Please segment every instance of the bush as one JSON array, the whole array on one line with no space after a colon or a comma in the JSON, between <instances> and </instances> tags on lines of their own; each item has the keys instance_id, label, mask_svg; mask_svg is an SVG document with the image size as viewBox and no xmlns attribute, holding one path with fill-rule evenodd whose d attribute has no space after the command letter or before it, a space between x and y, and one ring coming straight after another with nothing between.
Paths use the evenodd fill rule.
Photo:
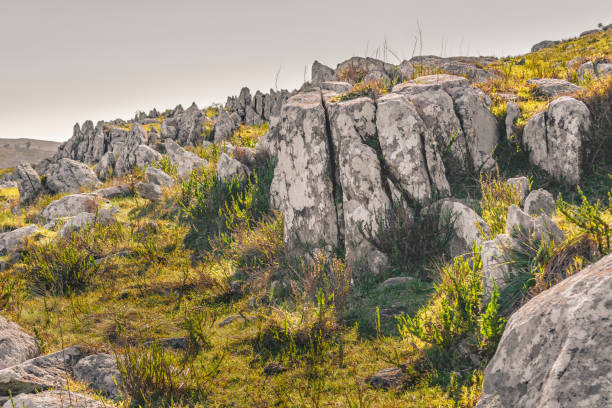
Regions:
<instances>
[{"instance_id":1,"label":"bush","mask_svg":"<svg viewBox=\"0 0 612 408\"><path fill-rule=\"evenodd\" d=\"M230 141L233 146L237 147L243 147L254 148L256 145L260 137L267 133L270 127L267 122L262 125L258 126L254 125L252 126L240 125L240 127L234 131Z\"/></svg>"},{"instance_id":2,"label":"bush","mask_svg":"<svg viewBox=\"0 0 612 408\"><path fill-rule=\"evenodd\" d=\"M167 350L158 344L154 344L149 347L138 346L136 347L128 346L122 355L117 355L117 365L121 376L120 387L132 406L136 407L143 406L168 406L177 403L188 404L197 401L201 401L206 398L208 382L218 374L223 357L218 357L207 363L193 359L187 360Z\"/></svg>"},{"instance_id":3,"label":"bush","mask_svg":"<svg viewBox=\"0 0 612 408\"><path fill-rule=\"evenodd\" d=\"M167 174L173 177L177 176L177 168L172 162L169 156L165 155L163 155L161 159L153 163L152 166L161 170Z\"/></svg>"},{"instance_id":4,"label":"bush","mask_svg":"<svg viewBox=\"0 0 612 408\"><path fill-rule=\"evenodd\" d=\"M601 201L597 201L594 205L590 204L582 190L578 186L578 192L581 198L581 204L578 206L573 206L564 201L560 195L557 201L557 206L559 210L565 217L568 222L577 226L583 233L591 236L597 244L597 248L601 256L608 254L611 250L611 243L612 229L607 221L603 218L603 214L606 210Z\"/></svg>"},{"instance_id":5,"label":"bush","mask_svg":"<svg viewBox=\"0 0 612 408\"><path fill-rule=\"evenodd\" d=\"M510 205L514 205L521 206L521 195L518 186L512 186L508 184L502 179L497 171L496 175L488 174L480 177L480 182L482 197L481 204L483 220L489 225L489 235L483 238L490 239L494 239L496 236L505 232L507 212Z\"/></svg>"},{"instance_id":6,"label":"bush","mask_svg":"<svg viewBox=\"0 0 612 408\"><path fill-rule=\"evenodd\" d=\"M482 294L481 259L480 250L476 245L471 257L456 257L453 263L443 268L441 275L441 282L435 286L436 295L432 302L420 311L412 318L405 316L398 317L398 328L401 335L405 337L413 335L431 344L446 348L456 343L456 339L466 334L474 331L478 324Z\"/></svg>"},{"instance_id":7,"label":"bush","mask_svg":"<svg viewBox=\"0 0 612 408\"><path fill-rule=\"evenodd\" d=\"M350 91L332 98L332 101L337 102L355 99L364 96L368 97L372 99L376 99L385 94L389 91L390 85L385 83L381 78L376 80L361 81L355 83Z\"/></svg>"},{"instance_id":8,"label":"bush","mask_svg":"<svg viewBox=\"0 0 612 408\"><path fill-rule=\"evenodd\" d=\"M267 166L257 171L245 180L236 177L229 181L223 181L217 178L215 174L208 172L201 174L192 174L189 179L182 182L180 203L191 226L192 230L188 238L197 247L211 249L210 239L220 238L229 241L227 233L236 229L240 226L250 227L269 212L268 194L273 175L274 162L269 162Z\"/></svg>"},{"instance_id":9,"label":"bush","mask_svg":"<svg viewBox=\"0 0 612 408\"><path fill-rule=\"evenodd\" d=\"M392 267L401 274L418 275L422 278L428 278L424 268L435 258L444 257L448 250L448 244L452 236L454 221L454 215L441 211L441 206L435 205L426 211L422 210L415 215L412 209L395 201L388 210L380 216L377 222L378 226L377 230L373 231L371 226L365 225L361 228L362 232L374 245L378 249L390 257Z\"/></svg>"},{"instance_id":10,"label":"bush","mask_svg":"<svg viewBox=\"0 0 612 408\"><path fill-rule=\"evenodd\" d=\"M95 262L95 257L91 252L78 245L75 239L62 240L51 243L47 243L31 246L24 260L24 279L33 291L41 293L49 292L59 295L67 294L87 288L95 278L98 267Z\"/></svg>"}]
</instances>

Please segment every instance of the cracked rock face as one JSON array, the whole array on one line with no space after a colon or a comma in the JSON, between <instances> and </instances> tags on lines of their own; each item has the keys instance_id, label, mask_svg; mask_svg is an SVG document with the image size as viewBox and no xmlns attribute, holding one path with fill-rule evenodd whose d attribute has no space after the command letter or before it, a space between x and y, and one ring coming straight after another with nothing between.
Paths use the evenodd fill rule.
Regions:
<instances>
[{"instance_id":1,"label":"cracked rock face","mask_svg":"<svg viewBox=\"0 0 612 408\"><path fill-rule=\"evenodd\" d=\"M591 127L590 112L584 103L570 97L560 97L550 103L547 110L533 116L528 122L525 128L523 138L525 144L529 150L529 158L532 163L539 166L558 180L574 185L579 183L582 173L582 159L581 154L584 135L589 132Z\"/></svg>"},{"instance_id":2,"label":"cracked rock face","mask_svg":"<svg viewBox=\"0 0 612 408\"><path fill-rule=\"evenodd\" d=\"M496 352L485 371L482 397L477 408L525 407L609 407L612 393L612 383L609 376L612 371L612 331L610 327L610 306L612 302L612 255L608 255L592 265L568 278L530 300L510 317Z\"/></svg>"},{"instance_id":3,"label":"cracked rock face","mask_svg":"<svg viewBox=\"0 0 612 408\"><path fill-rule=\"evenodd\" d=\"M376 142L376 107L373 101L368 98L360 98L350 101L328 104L329 118L334 149L337 155L339 181L342 189L342 209L343 215L342 224L344 229L347 263L354 267L365 261L368 269L377 274L387 263L387 257L375 248L364 235L363 227L377 232L379 219L390 206L390 200L385 192L381 168L375 149L366 143Z\"/></svg>"},{"instance_id":4,"label":"cracked rock face","mask_svg":"<svg viewBox=\"0 0 612 408\"><path fill-rule=\"evenodd\" d=\"M336 203L342 199L335 190L332 180L334 169L332 171L327 119L320 92L308 92L291 97L284 105L281 112L278 147L278 161L270 191L272 204L284 214L284 242L289 253L298 253L306 247L332 249L339 244L339 233L337 223Z\"/></svg>"},{"instance_id":5,"label":"cracked rock face","mask_svg":"<svg viewBox=\"0 0 612 408\"><path fill-rule=\"evenodd\" d=\"M26 204L30 202L43 192L43 186L37 173L29 163L20 163L15 169L13 173L13 179L17 184L20 197L20 201L22 204Z\"/></svg>"},{"instance_id":6,"label":"cracked rock face","mask_svg":"<svg viewBox=\"0 0 612 408\"><path fill-rule=\"evenodd\" d=\"M393 178L398 181L399 186L413 201L423 205L430 202L436 189L443 196L449 195L450 188L444 174L444 166L438 154L433 148L434 142L433 135L422 120L413 104L404 96L396 94L388 94L379 99L376 117L378 136L383 156Z\"/></svg>"},{"instance_id":7,"label":"cracked rock face","mask_svg":"<svg viewBox=\"0 0 612 408\"><path fill-rule=\"evenodd\" d=\"M46 184L49 190L55 193L60 193L77 192L83 187L89 189L97 187L100 183L95 173L85 164L71 159L62 158L53 169L48 176Z\"/></svg>"}]
</instances>

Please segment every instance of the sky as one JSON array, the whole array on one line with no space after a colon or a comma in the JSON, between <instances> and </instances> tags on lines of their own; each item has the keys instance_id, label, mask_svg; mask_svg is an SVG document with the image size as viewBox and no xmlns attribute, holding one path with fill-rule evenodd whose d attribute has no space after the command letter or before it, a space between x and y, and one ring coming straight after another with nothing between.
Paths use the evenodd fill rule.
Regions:
<instances>
[{"instance_id":1,"label":"sky","mask_svg":"<svg viewBox=\"0 0 612 408\"><path fill-rule=\"evenodd\" d=\"M259 0L255 1L205 0L121 0L0 0L0 138L29 138L64 141L70 137L75 122L132 118L137 110L166 109L181 104L186 107L195 101L201 108L215 102L224 103L228 95L237 95L242 86L265 91L274 88L294 89L310 78L310 66L315 59L332 67L353 56L383 56L384 43L392 52L387 52L388 62L397 63L412 56L420 26L423 54L444 55L483 55L504 56L526 53L535 42L572 37L601 23L612 24L612 0L530 0L496 1L492 0L416 1L329 0L325 1Z\"/></svg>"}]
</instances>

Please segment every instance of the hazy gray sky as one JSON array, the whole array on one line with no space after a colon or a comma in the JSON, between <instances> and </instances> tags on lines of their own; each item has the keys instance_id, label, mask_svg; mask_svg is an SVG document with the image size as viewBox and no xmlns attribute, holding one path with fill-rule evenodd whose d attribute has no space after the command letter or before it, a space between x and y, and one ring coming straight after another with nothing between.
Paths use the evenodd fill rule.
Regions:
<instances>
[{"instance_id":1,"label":"hazy gray sky","mask_svg":"<svg viewBox=\"0 0 612 408\"><path fill-rule=\"evenodd\" d=\"M25 137L63 141L69 138L75 122L131 118L136 110L164 109L181 103L186 107L194 100L201 108L213 102L225 102L226 96L237 94L242 86L265 90L273 87L275 74L280 66L279 87L293 89L303 82L305 64L309 67L315 59L332 66L354 55L371 54L387 40L389 46L400 58L411 57L418 21L422 29L425 54L439 54L445 49L445 56L464 54L501 56L523 53L539 40L571 37L602 23L612 23L612 0L529 0L497 1L493 0L417 1L313 0L309 1L267 0L250 1L138 0L0 0L0 138Z\"/></svg>"}]
</instances>

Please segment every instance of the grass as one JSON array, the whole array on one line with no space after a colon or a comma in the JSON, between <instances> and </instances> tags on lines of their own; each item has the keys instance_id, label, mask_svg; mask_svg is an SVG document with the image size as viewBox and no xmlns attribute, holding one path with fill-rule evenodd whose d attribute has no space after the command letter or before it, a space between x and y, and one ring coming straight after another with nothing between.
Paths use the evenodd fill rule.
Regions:
<instances>
[{"instance_id":1,"label":"grass","mask_svg":"<svg viewBox=\"0 0 612 408\"><path fill-rule=\"evenodd\" d=\"M361 97L368 97L374 100L389 92L392 84L386 84L384 80L380 79L375 80L359 81L354 83L352 89L346 93L333 97L331 102L338 102L355 99Z\"/></svg>"},{"instance_id":2,"label":"grass","mask_svg":"<svg viewBox=\"0 0 612 408\"><path fill-rule=\"evenodd\" d=\"M555 218L568 237L564 243L524 242L520 252L510 254L519 274L508 290L500 290L487 305L482 298L480 250L454 260L439 258L449 226L440 213L413 213L394 207L379 231L369 232L392 258L392 268L379 276L355 276L339 256L310 253L311 262L290 258L283 251L283 216L269 208L267 200L274 162L262 163L250 180L221 183L215 178L215 163L226 147L218 145L190 149L211 162L208 170L164 191L163 200L153 203L135 196L111 199L111 204L118 207L117 223L88 229L67 240L53 240L58 228L45 232L32 242L21 261L0 273L0 311L36 335L45 352L53 352L70 343L117 354L124 382L121 390L127 400L119 406L306 407L474 407L480 395L484 367L494 351L507 315L523 302L608 252L611 220L608 172L590 173L581 191L570 191L524 163L520 140L501 143L496 154L504 158L497 173L474 178L466 189L481 201L481 212L493 236L503 232L507 205L518 203L516 193L505 184L506 176L529 175L534 187L562 193ZM45 196L13 215L17 197L15 189L0 190L0 224L3 231L28 224L54 197ZM381 368L400 367L406 380L398 389L375 389L363 381ZM609 88L591 83L582 98L602 110L596 116L603 133L608 114L605 108ZM523 65L518 58L508 73L511 78L548 71L532 61ZM248 147L264 132L263 128L239 129L236 146ZM156 340L171 337L187 337L188 350L176 351L162 348ZM397 286L381 287L383 280L396 275L411 277ZM110 180L108 184L139 181L143 173L138 171L122 180ZM544 103L524 88L524 103ZM164 159L155 165L172 175L173 168ZM601 42L581 39L578 43L600 48ZM263 372L272 363L278 373ZM571 49L560 48L555 51L573 55Z\"/></svg>"},{"instance_id":3,"label":"grass","mask_svg":"<svg viewBox=\"0 0 612 408\"><path fill-rule=\"evenodd\" d=\"M253 148L256 146L258 139L268 132L269 126L267 122L259 126L254 125L252 126L240 125L240 127L234 131L233 135L230 139L231 144L236 147L244 147Z\"/></svg>"}]
</instances>

